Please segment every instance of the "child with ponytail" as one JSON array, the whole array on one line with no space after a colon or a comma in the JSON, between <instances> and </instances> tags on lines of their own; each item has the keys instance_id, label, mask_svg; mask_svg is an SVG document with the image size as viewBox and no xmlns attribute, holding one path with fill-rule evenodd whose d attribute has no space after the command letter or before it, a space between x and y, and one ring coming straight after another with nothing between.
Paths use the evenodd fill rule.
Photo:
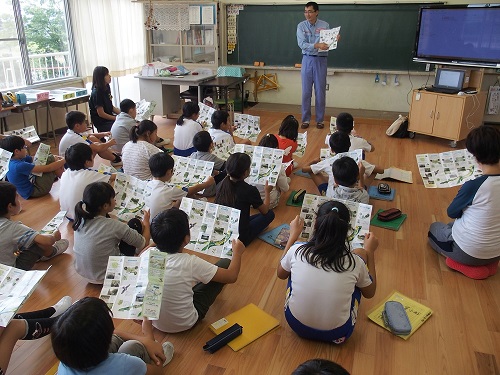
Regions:
<instances>
[{"instance_id":1,"label":"child with ponytail","mask_svg":"<svg viewBox=\"0 0 500 375\"><path fill-rule=\"evenodd\" d=\"M174 147L174 155L189 157L196 149L193 144L193 137L199 132L203 130L202 126L196 121L198 119L200 110L198 103L194 102L187 102L183 105L182 114L178 119L174 131L174 139L173 143Z\"/></svg>"},{"instance_id":2,"label":"child with ponytail","mask_svg":"<svg viewBox=\"0 0 500 375\"><path fill-rule=\"evenodd\" d=\"M157 125L153 122L149 120L144 120L132 128L130 134L130 141L123 146L122 153L122 160L124 173L131 175L142 180L152 179L152 175L149 166L149 158L153 155L163 151L155 145L158 139L157 130Z\"/></svg>"},{"instance_id":3,"label":"child with ponytail","mask_svg":"<svg viewBox=\"0 0 500 375\"><path fill-rule=\"evenodd\" d=\"M378 239L371 232L366 235L363 248L351 250L348 240L350 229L350 211L342 202L330 201L322 204L318 209L314 232L309 242L295 243L303 228L303 220L298 216L290 223L290 236L285 249L285 254L278 265L277 276L281 279L288 279L287 295L285 301L285 317L292 330L303 338L340 344L349 338L353 332L361 297L372 298L376 290L376 275L374 253L378 245Z\"/></svg>"},{"instance_id":4,"label":"child with ponytail","mask_svg":"<svg viewBox=\"0 0 500 375\"><path fill-rule=\"evenodd\" d=\"M150 240L149 211L145 213L142 223L136 218L129 221L128 225L109 217L109 213L113 211L116 204L114 189L106 182L95 182L90 184L85 188L82 201L78 202L75 207L75 220L73 224L74 234L74 242L75 268L77 272L91 283L102 284L104 280L109 256L127 255L131 256L148 245Z\"/></svg>"},{"instance_id":5,"label":"child with ponytail","mask_svg":"<svg viewBox=\"0 0 500 375\"><path fill-rule=\"evenodd\" d=\"M235 153L230 155L226 162L226 171L227 175L217 188L215 203L235 208L240 210L239 233L239 238L247 247L274 219L274 212L269 209L270 201L270 192L274 188L266 183L265 188L265 199L263 201L256 187L248 184L244 180L249 176L251 161L250 157L244 153ZM250 216L250 207L257 209L260 213Z\"/></svg>"}]
</instances>

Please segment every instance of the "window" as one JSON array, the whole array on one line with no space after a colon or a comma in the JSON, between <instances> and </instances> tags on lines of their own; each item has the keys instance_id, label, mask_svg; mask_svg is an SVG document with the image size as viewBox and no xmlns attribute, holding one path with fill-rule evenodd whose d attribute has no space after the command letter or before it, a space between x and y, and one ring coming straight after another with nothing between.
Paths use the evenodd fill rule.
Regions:
<instances>
[{"instance_id":1,"label":"window","mask_svg":"<svg viewBox=\"0 0 500 375\"><path fill-rule=\"evenodd\" d=\"M76 72L70 28L67 0L0 0L0 91L17 88L43 82L51 81L74 76Z\"/></svg>"}]
</instances>

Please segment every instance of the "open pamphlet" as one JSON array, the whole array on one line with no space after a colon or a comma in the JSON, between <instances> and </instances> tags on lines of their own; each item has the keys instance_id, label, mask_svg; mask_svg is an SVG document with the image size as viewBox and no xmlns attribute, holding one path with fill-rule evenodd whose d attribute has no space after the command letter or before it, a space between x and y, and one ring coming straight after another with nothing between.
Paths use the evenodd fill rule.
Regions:
<instances>
[{"instance_id":1,"label":"open pamphlet","mask_svg":"<svg viewBox=\"0 0 500 375\"><path fill-rule=\"evenodd\" d=\"M282 166L282 161L284 150L269 148L266 147L238 144L233 148L233 153L239 152L248 154L251 158L250 176L247 178L247 182L251 184L256 184L265 185L266 181L272 186L276 185Z\"/></svg>"},{"instance_id":2,"label":"open pamphlet","mask_svg":"<svg viewBox=\"0 0 500 375\"><path fill-rule=\"evenodd\" d=\"M135 217L142 219L147 208L145 205L145 199L152 193L147 187L147 181L144 181L132 176L121 173L116 173L116 177L114 185L116 205L112 213L116 215L120 221L126 222Z\"/></svg>"},{"instance_id":3,"label":"open pamphlet","mask_svg":"<svg viewBox=\"0 0 500 375\"><path fill-rule=\"evenodd\" d=\"M142 319L146 317L152 320L159 319L161 305L164 286L166 262L166 258L168 254L155 250L147 249L140 257L118 256L110 256L108 262L105 279L103 285L99 298L106 302L113 313L113 318L128 319Z\"/></svg>"},{"instance_id":4,"label":"open pamphlet","mask_svg":"<svg viewBox=\"0 0 500 375\"><path fill-rule=\"evenodd\" d=\"M320 30L320 37L319 42L328 44L329 46L328 50L332 50L337 48L338 40L338 36L340 32L340 27L341 26L330 29L324 30Z\"/></svg>"},{"instance_id":5,"label":"open pamphlet","mask_svg":"<svg viewBox=\"0 0 500 375\"><path fill-rule=\"evenodd\" d=\"M252 142L256 142L257 138L261 131L260 126L260 117L246 114L234 113L234 125L237 127L233 133L233 135L243 139L248 139Z\"/></svg>"},{"instance_id":6,"label":"open pamphlet","mask_svg":"<svg viewBox=\"0 0 500 375\"><path fill-rule=\"evenodd\" d=\"M232 239L238 238L239 234L239 228L240 210L212 203L183 197L179 208L185 212L189 218L190 234L191 240L186 246L187 249L221 258L232 258Z\"/></svg>"},{"instance_id":7,"label":"open pamphlet","mask_svg":"<svg viewBox=\"0 0 500 375\"><path fill-rule=\"evenodd\" d=\"M212 154L216 155L218 157L223 160L227 160L230 155L232 154L234 146L234 141L230 138L228 137L216 142L215 143L214 141Z\"/></svg>"},{"instance_id":8,"label":"open pamphlet","mask_svg":"<svg viewBox=\"0 0 500 375\"><path fill-rule=\"evenodd\" d=\"M214 162L205 161L191 158L173 155L175 163L174 164L173 175L170 183L181 188L194 186L202 183L208 179L212 174L214 166Z\"/></svg>"},{"instance_id":9,"label":"open pamphlet","mask_svg":"<svg viewBox=\"0 0 500 375\"><path fill-rule=\"evenodd\" d=\"M207 105L203 103L199 102L198 104L200 109L199 118L198 116L197 122L199 122L205 131L212 127L211 118L216 109Z\"/></svg>"},{"instance_id":10,"label":"open pamphlet","mask_svg":"<svg viewBox=\"0 0 500 375\"><path fill-rule=\"evenodd\" d=\"M465 149L450 151L437 154L417 154L416 157L419 170L421 177L426 188L444 188L458 186L463 184L467 181L474 179L482 175L482 172L473 155Z\"/></svg>"},{"instance_id":11,"label":"open pamphlet","mask_svg":"<svg viewBox=\"0 0 500 375\"><path fill-rule=\"evenodd\" d=\"M369 311L368 314L369 319L385 329L390 331L388 327L385 326L382 315L386 301L396 301L401 303L404 307L408 316L412 329L409 335L396 335L406 340L412 336L415 331L419 328L429 319L433 312L430 308L423 305L405 296L399 292L393 291L388 297L384 299L376 306Z\"/></svg>"},{"instance_id":12,"label":"open pamphlet","mask_svg":"<svg viewBox=\"0 0 500 375\"><path fill-rule=\"evenodd\" d=\"M348 236L348 240L351 245L351 249L363 248L365 235L369 232L372 209L371 205L338 199L333 199L328 197L315 195L306 193L303 202L302 208L299 216L304 219L304 227L300 237L307 241L310 239L314 231L315 222L316 220L318 207L323 203L329 201L337 201L345 204L349 210L351 215L350 224L351 228Z\"/></svg>"},{"instance_id":13,"label":"open pamphlet","mask_svg":"<svg viewBox=\"0 0 500 375\"><path fill-rule=\"evenodd\" d=\"M32 293L41 280L46 274L48 270L39 270L26 271L12 267L0 264L0 327L6 327L10 321Z\"/></svg>"},{"instance_id":14,"label":"open pamphlet","mask_svg":"<svg viewBox=\"0 0 500 375\"><path fill-rule=\"evenodd\" d=\"M336 122L337 118L333 116L331 116L330 121L330 133L325 140L325 143L328 144L329 139L329 135L330 135L336 132L337 131L336 126Z\"/></svg>"},{"instance_id":15,"label":"open pamphlet","mask_svg":"<svg viewBox=\"0 0 500 375\"><path fill-rule=\"evenodd\" d=\"M46 224L39 232L41 234L51 235L56 231L57 231L59 227L63 222L66 216L67 211L61 211L56 214L57 215Z\"/></svg>"},{"instance_id":16,"label":"open pamphlet","mask_svg":"<svg viewBox=\"0 0 500 375\"><path fill-rule=\"evenodd\" d=\"M16 130L6 131L4 133L6 136L15 135L22 137L23 139L27 140L32 143L38 142L40 141L40 137L38 135L34 126L30 126Z\"/></svg>"},{"instance_id":17,"label":"open pamphlet","mask_svg":"<svg viewBox=\"0 0 500 375\"><path fill-rule=\"evenodd\" d=\"M324 160L330 158L331 158L331 165L335 161L341 158L346 156L352 158L357 163L358 163L363 160L362 157L363 153L362 149L358 149L342 153L338 153L336 154L332 153L330 149L324 148L326 149L320 149L320 160Z\"/></svg>"},{"instance_id":18,"label":"open pamphlet","mask_svg":"<svg viewBox=\"0 0 500 375\"><path fill-rule=\"evenodd\" d=\"M0 148L0 180L2 180L6 175L9 169L9 164L12 154L11 152L5 150Z\"/></svg>"},{"instance_id":19,"label":"open pamphlet","mask_svg":"<svg viewBox=\"0 0 500 375\"><path fill-rule=\"evenodd\" d=\"M48 158L50 154L50 146L43 143L40 143L38 148L33 159L33 163L37 166L42 165L46 165L47 163ZM38 176L42 176L43 173L32 173L32 175Z\"/></svg>"},{"instance_id":20,"label":"open pamphlet","mask_svg":"<svg viewBox=\"0 0 500 375\"><path fill-rule=\"evenodd\" d=\"M298 157L302 157L304 156L307 144L307 130L306 132L298 134L297 141L298 146L296 150L293 154L293 155Z\"/></svg>"},{"instance_id":21,"label":"open pamphlet","mask_svg":"<svg viewBox=\"0 0 500 375\"><path fill-rule=\"evenodd\" d=\"M148 120L153 116L153 112L156 106L156 102L154 101L149 102L144 99L141 99L140 101L136 103L136 106L137 114L135 118L137 121Z\"/></svg>"},{"instance_id":22,"label":"open pamphlet","mask_svg":"<svg viewBox=\"0 0 500 375\"><path fill-rule=\"evenodd\" d=\"M377 174L375 177L376 180L389 179L396 180L407 183L413 183L412 175L412 171L406 171L395 167L392 167L385 169L383 174Z\"/></svg>"}]
</instances>

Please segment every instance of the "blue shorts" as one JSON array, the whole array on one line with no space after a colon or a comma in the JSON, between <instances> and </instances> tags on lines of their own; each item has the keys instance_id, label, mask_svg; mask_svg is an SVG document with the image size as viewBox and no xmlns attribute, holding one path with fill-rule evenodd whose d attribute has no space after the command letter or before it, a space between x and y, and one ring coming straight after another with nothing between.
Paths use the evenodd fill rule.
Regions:
<instances>
[{"instance_id":1,"label":"blue shorts","mask_svg":"<svg viewBox=\"0 0 500 375\"><path fill-rule=\"evenodd\" d=\"M329 342L337 344L342 344L352 335L356 321L359 306L361 298L361 291L359 288L355 287L352 297L350 311L351 311L349 319L342 326L329 330L319 330L305 325L295 318L286 304L285 309L285 317L289 325L296 334L303 338L312 340ZM287 301L292 289L290 279L289 277L288 286L288 295L286 299Z\"/></svg>"},{"instance_id":2,"label":"blue shorts","mask_svg":"<svg viewBox=\"0 0 500 375\"><path fill-rule=\"evenodd\" d=\"M318 186L318 189L321 196L326 196L326 192L328 188L328 183L323 183Z\"/></svg>"}]
</instances>

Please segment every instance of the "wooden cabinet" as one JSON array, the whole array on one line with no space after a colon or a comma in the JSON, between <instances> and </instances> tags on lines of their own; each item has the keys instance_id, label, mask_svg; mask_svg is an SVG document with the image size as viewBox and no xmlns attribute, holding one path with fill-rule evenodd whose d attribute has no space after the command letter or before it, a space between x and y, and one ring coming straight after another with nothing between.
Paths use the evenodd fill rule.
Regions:
<instances>
[{"instance_id":1,"label":"wooden cabinet","mask_svg":"<svg viewBox=\"0 0 500 375\"><path fill-rule=\"evenodd\" d=\"M481 125L482 123L486 100L486 92L480 92L476 94L458 95L452 95L429 92L421 90L414 90L411 105L409 119L409 131L438 137L455 141L465 139L470 129Z\"/></svg>"},{"instance_id":2,"label":"wooden cabinet","mask_svg":"<svg viewBox=\"0 0 500 375\"><path fill-rule=\"evenodd\" d=\"M476 94L467 94L463 95L451 94L445 94L427 91L420 89L413 91L412 99L409 116L409 131L415 133L419 133L438 137L451 140L454 147L457 141L465 139L470 130L482 124L486 101L486 92L480 91L484 72L484 69L471 69L468 76L468 83L469 89L474 89L478 91Z\"/></svg>"}]
</instances>

